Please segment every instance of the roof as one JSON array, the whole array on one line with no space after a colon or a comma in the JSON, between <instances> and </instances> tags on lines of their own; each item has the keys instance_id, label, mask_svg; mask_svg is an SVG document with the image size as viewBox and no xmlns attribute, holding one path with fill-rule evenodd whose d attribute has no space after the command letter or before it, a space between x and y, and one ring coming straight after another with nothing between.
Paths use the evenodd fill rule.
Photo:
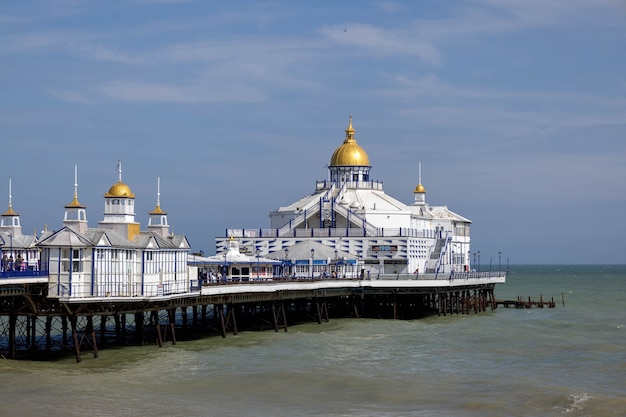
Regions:
<instances>
[{"instance_id":1,"label":"roof","mask_svg":"<svg viewBox=\"0 0 626 417\"><path fill-rule=\"evenodd\" d=\"M293 245L288 248L288 254L285 249L270 253L270 256L274 256L280 259L286 259L284 258L302 260L311 258L311 249L314 249L314 258L321 259L335 259L335 251L334 247L328 246L310 239L306 239ZM357 259L356 256L344 251L337 251L337 257L341 259Z\"/></svg>"},{"instance_id":2,"label":"roof","mask_svg":"<svg viewBox=\"0 0 626 417\"><path fill-rule=\"evenodd\" d=\"M88 229L85 233L81 234L68 227L63 227L62 229L47 236L38 243L38 246L47 246L98 247L109 247L135 249L181 249L188 250L190 246L185 236L173 235L164 237L159 234L148 231L142 231L131 241L114 230L96 229Z\"/></svg>"}]
</instances>

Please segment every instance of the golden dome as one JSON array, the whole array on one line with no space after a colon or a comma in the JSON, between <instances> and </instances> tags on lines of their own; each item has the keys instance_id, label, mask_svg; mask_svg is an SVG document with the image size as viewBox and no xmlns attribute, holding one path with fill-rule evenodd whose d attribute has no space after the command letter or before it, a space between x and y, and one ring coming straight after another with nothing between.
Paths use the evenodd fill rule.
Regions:
<instances>
[{"instance_id":1,"label":"golden dome","mask_svg":"<svg viewBox=\"0 0 626 417\"><path fill-rule=\"evenodd\" d=\"M342 145L335 150L331 158L330 166L370 166L368 156L364 149L359 145L357 143L354 137L355 131L352 126L352 117L350 116L348 128L346 130L346 137Z\"/></svg>"},{"instance_id":2,"label":"golden dome","mask_svg":"<svg viewBox=\"0 0 626 417\"><path fill-rule=\"evenodd\" d=\"M116 197L135 198L135 196L127 185L120 181L112 186L106 194L105 192L105 197Z\"/></svg>"},{"instance_id":3,"label":"golden dome","mask_svg":"<svg viewBox=\"0 0 626 417\"><path fill-rule=\"evenodd\" d=\"M74 195L74 198L72 202L65 206L65 208L85 208L87 207L79 203L77 199L77 195Z\"/></svg>"},{"instance_id":4,"label":"golden dome","mask_svg":"<svg viewBox=\"0 0 626 417\"><path fill-rule=\"evenodd\" d=\"M424 187L420 182L416 187L414 191L414 193L426 193L426 191Z\"/></svg>"},{"instance_id":5,"label":"golden dome","mask_svg":"<svg viewBox=\"0 0 626 417\"><path fill-rule=\"evenodd\" d=\"M155 209L147 214L152 215L163 215L168 214L162 210L160 206L161 205L157 205Z\"/></svg>"},{"instance_id":6,"label":"golden dome","mask_svg":"<svg viewBox=\"0 0 626 417\"><path fill-rule=\"evenodd\" d=\"M2 216L17 216L18 214L13 210L11 205L9 205L8 210L6 212L2 213Z\"/></svg>"}]
</instances>

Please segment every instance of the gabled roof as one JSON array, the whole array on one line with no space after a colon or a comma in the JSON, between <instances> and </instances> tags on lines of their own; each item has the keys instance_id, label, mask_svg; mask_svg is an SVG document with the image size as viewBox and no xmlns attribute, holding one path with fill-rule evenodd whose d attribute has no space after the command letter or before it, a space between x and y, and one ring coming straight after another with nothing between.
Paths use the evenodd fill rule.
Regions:
<instances>
[{"instance_id":1,"label":"gabled roof","mask_svg":"<svg viewBox=\"0 0 626 417\"><path fill-rule=\"evenodd\" d=\"M89 247L94 246L91 240L67 227L63 227L63 228L44 239L37 244L37 246L70 247Z\"/></svg>"},{"instance_id":2,"label":"gabled roof","mask_svg":"<svg viewBox=\"0 0 626 417\"><path fill-rule=\"evenodd\" d=\"M172 249L189 249L190 245L184 236L172 236L164 237L156 233L150 232L141 232L131 241L124 236L113 230L99 229L88 229L84 234L80 234L66 226L59 230L49 235L38 244L41 246L67 246L78 247L82 246L101 247L109 247L135 249L144 249L148 248L161 249L169 248Z\"/></svg>"}]
</instances>

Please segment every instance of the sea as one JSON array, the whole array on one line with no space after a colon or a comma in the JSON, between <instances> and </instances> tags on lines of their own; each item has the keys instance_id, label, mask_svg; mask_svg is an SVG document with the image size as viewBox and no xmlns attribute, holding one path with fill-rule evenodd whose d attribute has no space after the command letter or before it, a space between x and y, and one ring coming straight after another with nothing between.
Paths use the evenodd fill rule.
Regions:
<instances>
[{"instance_id":1,"label":"sea","mask_svg":"<svg viewBox=\"0 0 626 417\"><path fill-rule=\"evenodd\" d=\"M158 346L111 348L101 350L97 360L88 355L78 364L72 356L53 361L0 360L0 416L90 416L235 416L280 417L285 416L458 417L515 416L622 417L626 415L626 265L511 265L506 283L496 286L496 299L534 298L555 299L557 307L524 309L500 308L477 314L436 316L416 320L338 319L290 326L288 331L247 331L224 338L216 336Z\"/></svg>"}]
</instances>

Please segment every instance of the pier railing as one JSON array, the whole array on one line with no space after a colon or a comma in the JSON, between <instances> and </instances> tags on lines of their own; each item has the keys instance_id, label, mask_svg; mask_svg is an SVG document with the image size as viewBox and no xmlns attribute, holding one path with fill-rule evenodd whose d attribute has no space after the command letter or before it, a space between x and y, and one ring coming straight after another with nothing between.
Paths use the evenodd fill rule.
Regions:
<instances>
[{"instance_id":1,"label":"pier railing","mask_svg":"<svg viewBox=\"0 0 626 417\"><path fill-rule=\"evenodd\" d=\"M501 277L506 275L506 271L486 271L480 272L475 271L471 272L459 272L437 273L423 273L415 274L408 273L386 274L372 274L370 279L375 280L460 280Z\"/></svg>"},{"instance_id":2,"label":"pier railing","mask_svg":"<svg viewBox=\"0 0 626 417\"><path fill-rule=\"evenodd\" d=\"M364 228L293 228L286 234L279 229L226 229L226 238L234 237L239 238L261 238L296 237L357 237L361 236L382 237L405 237L428 238L436 238L437 234L432 230L420 230L409 228L377 228L377 234L373 235Z\"/></svg>"},{"instance_id":3,"label":"pier railing","mask_svg":"<svg viewBox=\"0 0 626 417\"><path fill-rule=\"evenodd\" d=\"M48 277L49 273L49 270L38 270L29 269L25 270L8 270L0 272L0 279L22 278L41 277Z\"/></svg>"}]
</instances>

